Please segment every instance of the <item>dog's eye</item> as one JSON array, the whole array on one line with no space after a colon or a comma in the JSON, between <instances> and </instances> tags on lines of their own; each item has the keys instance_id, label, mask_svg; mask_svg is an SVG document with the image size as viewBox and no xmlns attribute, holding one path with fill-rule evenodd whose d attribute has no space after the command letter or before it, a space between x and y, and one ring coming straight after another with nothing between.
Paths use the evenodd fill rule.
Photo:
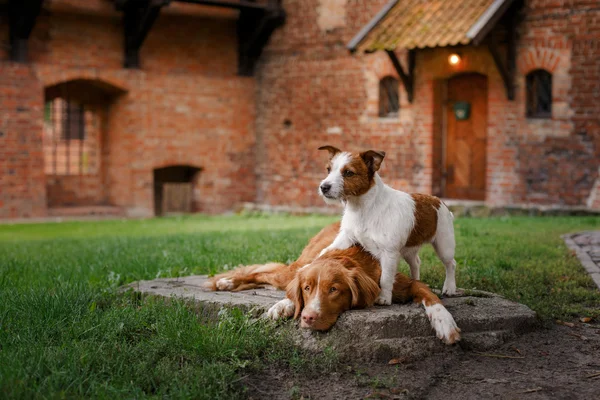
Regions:
<instances>
[{"instance_id":1,"label":"dog's eye","mask_svg":"<svg viewBox=\"0 0 600 400\"><path fill-rule=\"evenodd\" d=\"M343 173L343 176L346 177L351 177L355 175L355 173L349 170L345 170Z\"/></svg>"},{"instance_id":2,"label":"dog's eye","mask_svg":"<svg viewBox=\"0 0 600 400\"><path fill-rule=\"evenodd\" d=\"M333 293L337 291L337 288L333 287L331 287L329 291L329 293Z\"/></svg>"},{"instance_id":3,"label":"dog's eye","mask_svg":"<svg viewBox=\"0 0 600 400\"><path fill-rule=\"evenodd\" d=\"M331 171L331 167L327 167L327 172L330 173Z\"/></svg>"},{"instance_id":4,"label":"dog's eye","mask_svg":"<svg viewBox=\"0 0 600 400\"><path fill-rule=\"evenodd\" d=\"M305 291L309 291L310 290L310 286L307 285L304 289Z\"/></svg>"}]
</instances>

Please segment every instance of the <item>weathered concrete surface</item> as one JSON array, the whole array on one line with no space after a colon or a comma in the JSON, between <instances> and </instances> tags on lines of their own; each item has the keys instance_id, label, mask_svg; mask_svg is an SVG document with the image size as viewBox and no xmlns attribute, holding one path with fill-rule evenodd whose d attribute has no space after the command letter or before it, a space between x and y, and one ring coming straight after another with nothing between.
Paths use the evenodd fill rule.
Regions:
<instances>
[{"instance_id":1,"label":"weathered concrete surface","mask_svg":"<svg viewBox=\"0 0 600 400\"><path fill-rule=\"evenodd\" d=\"M343 357L384 360L396 357L418 357L442 351L457 351L461 348L465 349L486 350L499 345L521 333L534 329L537 325L535 313L527 307L487 292L469 292L468 296L443 299L443 303L455 319L462 332L462 339L459 346L445 346L435 335L421 305L407 304L348 311L341 316L335 326L327 333L298 329L295 340L303 348L317 352L330 347ZM193 300L201 304L203 313L214 316L220 308L234 306L259 315L285 296L283 292L270 287L240 292L213 292L205 290L202 285L207 276L190 276L182 278L135 282L125 287L142 293L167 297L173 296Z\"/></svg>"},{"instance_id":2,"label":"weathered concrete surface","mask_svg":"<svg viewBox=\"0 0 600 400\"><path fill-rule=\"evenodd\" d=\"M590 231L588 232L581 232L562 236L567 246L574 251L583 266L590 275L600 291L600 231Z\"/></svg>"}]
</instances>

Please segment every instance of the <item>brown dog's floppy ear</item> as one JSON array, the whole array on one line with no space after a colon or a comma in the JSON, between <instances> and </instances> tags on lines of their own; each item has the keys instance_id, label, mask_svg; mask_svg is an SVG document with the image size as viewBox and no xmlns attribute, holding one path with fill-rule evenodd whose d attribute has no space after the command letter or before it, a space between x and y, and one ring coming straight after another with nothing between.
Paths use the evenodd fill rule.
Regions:
<instances>
[{"instance_id":1,"label":"brown dog's floppy ear","mask_svg":"<svg viewBox=\"0 0 600 400\"><path fill-rule=\"evenodd\" d=\"M364 307L368 307L373 305L379 294L380 290L379 284L371 278L360 268L355 268L357 269L348 270L350 278L349 286L352 294L352 299L351 306L355 307L359 306Z\"/></svg>"},{"instance_id":2,"label":"brown dog's floppy ear","mask_svg":"<svg viewBox=\"0 0 600 400\"><path fill-rule=\"evenodd\" d=\"M360 156L368 167L374 172L378 171L383 160L385 156L385 152L383 151L370 150L360 153Z\"/></svg>"},{"instance_id":3,"label":"brown dog's floppy ear","mask_svg":"<svg viewBox=\"0 0 600 400\"><path fill-rule=\"evenodd\" d=\"M300 282L298 274L296 274L295 278L287 285L286 290L286 297L294 302L295 310L294 317L292 318L296 319L298 318L303 309L304 304L303 301L302 290L300 287Z\"/></svg>"},{"instance_id":4,"label":"brown dog's floppy ear","mask_svg":"<svg viewBox=\"0 0 600 400\"><path fill-rule=\"evenodd\" d=\"M327 145L326 146L322 146L317 149L320 150L326 150L328 151L330 155L330 159L334 157L336 154L341 152L342 151L337 148L333 146Z\"/></svg>"}]
</instances>

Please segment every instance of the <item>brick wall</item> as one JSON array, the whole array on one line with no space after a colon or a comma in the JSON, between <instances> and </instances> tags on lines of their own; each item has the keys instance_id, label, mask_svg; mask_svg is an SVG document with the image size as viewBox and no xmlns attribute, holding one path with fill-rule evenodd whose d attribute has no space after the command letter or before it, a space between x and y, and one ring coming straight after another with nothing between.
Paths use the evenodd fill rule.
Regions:
<instances>
[{"instance_id":1,"label":"brick wall","mask_svg":"<svg viewBox=\"0 0 600 400\"><path fill-rule=\"evenodd\" d=\"M386 4L388 0L286 0L284 4L288 17L285 26L276 30L262 56L255 78L237 77L236 11L174 3L163 9L141 50L141 70L122 69L122 20L109 1L54 0L46 3L30 40L30 64L20 65L8 62L8 29L0 29L0 218L45 215L47 206L74 204L106 204L124 207L133 215L151 215L154 208L153 169L184 164L201 169L193 181L194 211L217 213L234 209L239 202L252 201L264 204L302 207L323 206L315 188L324 176L326 156L315 149L327 143L350 149L380 148L388 152L381 173L386 182L403 191L437 192L439 143L436 135L435 100L444 81L460 71L475 71L488 76L488 128L487 201L489 205L541 204L600 208L600 122L597 105L600 99L600 9L591 1L526 1L519 34L515 101L508 101L500 76L486 48L461 48L464 62L454 69L447 64L448 49L417 51L415 102L409 103L401 87L399 118L378 117L378 80L396 74L384 53L350 55L344 45ZM99 167L94 179L45 177L42 147L44 88L75 80L86 80L108 91L101 115ZM553 72L553 117L550 121L525 119L525 74L538 67Z\"/></svg>"},{"instance_id":2,"label":"brick wall","mask_svg":"<svg viewBox=\"0 0 600 400\"><path fill-rule=\"evenodd\" d=\"M42 217L46 215L46 198L42 143L42 104L43 90L30 66L13 63L0 63L0 218L15 218Z\"/></svg>"},{"instance_id":3,"label":"brick wall","mask_svg":"<svg viewBox=\"0 0 600 400\"><path fill-rule=\"evenodd\" d=\"M434 100L437 85L454 75L463 72L477 72L488 76L487 204L494 206L533 204L599 207L598 172L600 158L598 104L600 89L599 48L600 8L593 8L595 2L527 1L518 34L516 100L508 101L501 77L486 47L460 48L464 60L456 68L448 65L449 48L417 51L415 101L410 105L402 87L400 117L395 119L382 119L377 117L377 98L378 82L383 76L395 74L386 56L379 53L349 55L344 45L387 1L290 0L285 4L288 15L287 23L273 38L263 57L258 76L257 152L258 202L273 205L316 206L323 205L316 192L317 184L324 176L325 155L315 150L322 144L331 144L350 149L379 148L388 153L380 174L388 184L403 190L428 192L437 191L434 146L437 142ZM526 119L525 114L525 74L537 68L545 68L553 74L553 117L549 120ZM337 9L335 17L328 18L321 13L329 9Z\"/></svg>"},{"instance_id":4,"label":"brick wall","mask_svg":"<svg viewBox=\"0 0 600 400\"><path fill-rule=\"evenodd\" d=\"M41 131L44 88L64 82L83 79L118 93L106 100L106 115L103 119L101 137L101 166L97 176L48 179L49 206L98 203L122 206L132 215L153 215L153 169L172 165L191 165L202 170L195 184L194 203L197 211L213 213L233 209L237 203L253 200L255 191L254 162L254 143L255 85L254 78L237 77L236 12L176 3L164 8L141 50L141 70L129 70L122 67L122 29L121 14L114 11L112 4L99 0L80 2L68 0L56 0L45 5L30 39L30 64L17 70L30 71L25 79L33 77L37 84L34 96L10 100L16 103L6 117L12 125L2 128L10 138L16 137L23 121L14 121L17 107L30 107L23 115L35 128L35 135L41 139ZM36 192L45 193L43 164L35 164L30 160L26 170L19 165L9 168L16 181L22 181L28 173L36 177ZM0 216L25 216L25 211L6 211L9 199L3 181L0 203ZM0 37L0 68L17 68L7 61L7 35L3 28ZM35 206L44 211L46 200L40 195ZM5 83L3 73L0 91L18 83ZM29 143L23 147L33 151ZM11 144L11 151L19 150Z\"/></svg>"}]
</instances>

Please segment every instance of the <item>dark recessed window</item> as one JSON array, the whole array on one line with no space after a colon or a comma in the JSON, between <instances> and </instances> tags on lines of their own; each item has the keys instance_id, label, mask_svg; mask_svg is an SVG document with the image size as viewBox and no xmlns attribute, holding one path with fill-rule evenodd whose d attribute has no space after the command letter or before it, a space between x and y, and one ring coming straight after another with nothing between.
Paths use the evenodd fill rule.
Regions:
<instances>
[{"instance_id":1,"label":"dark recessed window","mask_svg":"<svg viewBox=\"0 0 600 400\"><path fill-rule=\"evenodd\" d=\"M551 118L552 114L552 75L546 70L539 69L531 72L526 76L526 87L527 117L532 118Z\"/></svg>"},{"instance_id":2,"label":"dark recessed window","mask_svg":"<svg viewBox=\"0 0 600 400\"><path fill-rule=\"evenodd\" d=\"M400 106L399 103L399 83L396 78L389 76L381 79L379 86L379 116L389 118L398 116Z\"/></svg>"}]
</instances>

